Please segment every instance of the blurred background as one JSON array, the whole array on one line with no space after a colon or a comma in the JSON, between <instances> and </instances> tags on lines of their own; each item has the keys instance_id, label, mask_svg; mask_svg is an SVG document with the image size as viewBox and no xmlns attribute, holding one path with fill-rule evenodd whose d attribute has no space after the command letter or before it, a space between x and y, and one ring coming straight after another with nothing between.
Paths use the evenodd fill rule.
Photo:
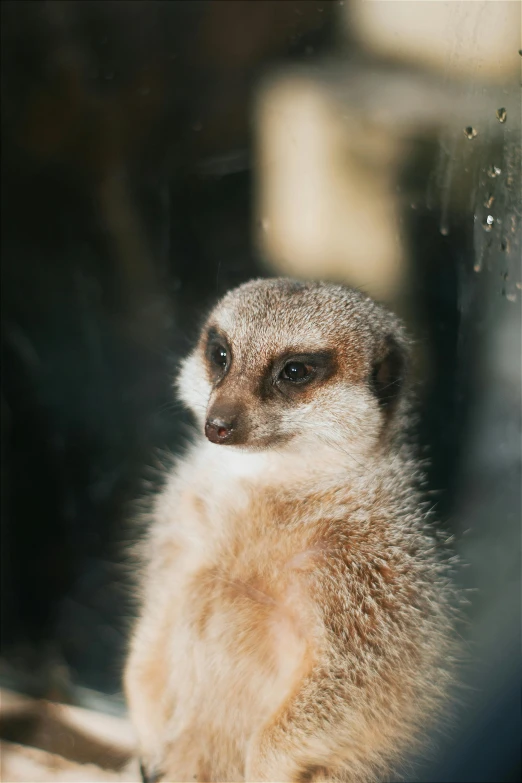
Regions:
<instances>
[{"instance_id":1,"label":"blurred background","mask_svg":"<svg viewBox=\"0 0 522 783\"><path fill-rule=\"evenodd\" d=\"M207 308L230 287L255 276L284 274L333 280L359 287L401 314L416 340L421 444L429 460L429 487L440 527L452 537L465 565L456 576L467 594L462 681L448 725L428 756L405 771L409 781L515 781L520 779L521 543L521 5L517 2L370 0L39 1L3 1L1 5L2 174L1 293L1 686L17 693L123 715L120 678L131 611L124 549L138 533L129 523L135 498L152 493L163 479L156 466L163 450L179 452L186 441L187 418L174 402L172 386L177 360L188 350ZM4 738L23 743L35 728L0 719Z\"/></svg>"}]
</instances>

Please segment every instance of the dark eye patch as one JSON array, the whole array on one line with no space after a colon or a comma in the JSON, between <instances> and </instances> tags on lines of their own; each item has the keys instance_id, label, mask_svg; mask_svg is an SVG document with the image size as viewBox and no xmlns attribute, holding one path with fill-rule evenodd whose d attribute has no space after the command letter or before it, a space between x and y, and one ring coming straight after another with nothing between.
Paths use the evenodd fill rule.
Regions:
<instances>
[{"instance_id":1,"label":"dark eye patch","mask_svg":"<svg viewBox=\"0 0 522 783\"><path fill-rule=\"evenodd\" d=\"M315 368L302 362L296 361L291 361L286 363L280 375L280 379L290 381L294 383L301 383L306 382L311 379Z\"/></svg>"},{"instance_id":2,"label":"dark eye patch","mask_svg":"<svg viewBox=\"0 0 522 783\"><path fill-rule=\"evenodd\" d=\"M209 355L210 361L216 366L225 369L228 362L228 352L226 348L219 344L211 345L209 351Z\"/></svg>"},{"instance_id":3,"label":"dark eye patch","mask_svg":"<svg viewBox=\"0 0 522 783\"><path fill-rule=\"evenodd\" d=\"M273 362L267 379L272 387L274 383L278 389L286 393L292 393L312 383L325 380L332 375L335 370L335 365L333 352L327 351L306 353L293 353L287 352L281 355Z\"/></svg>"},{"instance_id":4,"label":"dark eye patch","mask_svg":"<svg viewBox=\"0 0 522 783\"><path fill-rule=\"evenodd\" d=\"M211 373L215 376L224 376L229 370L232 359L232 355L230 347L226 338L215 329L210 327L207 336L206 353L206 357Z\"/></svg>"}]
</instances>

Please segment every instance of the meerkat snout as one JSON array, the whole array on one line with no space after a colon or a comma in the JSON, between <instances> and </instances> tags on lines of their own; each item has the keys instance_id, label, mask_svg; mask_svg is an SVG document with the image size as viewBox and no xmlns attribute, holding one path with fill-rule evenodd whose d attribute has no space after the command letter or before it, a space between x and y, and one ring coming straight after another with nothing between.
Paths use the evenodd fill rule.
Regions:
<instances>
[{"instance_id":1,"label":"meerkat snout","mask_svg":"<svg viewBox=\"0 0 522 783\"><path fill-rule=\"evenodd\" d=\"M237 431L237 424L238 418L236 413L232 410L225 408L223 409L211 410L205 424L205 434L209 441L216 444L223 444L233 442L234 436Z\"/></svg>"},{"instance_id":2,"label":"meerkat snout","mask_svg":"<svg viewBox=\"0 0 522 783\"><path fill-rule=\"evenodd\" d=\"M234 429L233 425L233 421L227 421L221 418L208 418L205 427L205 434L209 441L216 443L225 443L229 441Z\"/></svg>"}]
</instances>

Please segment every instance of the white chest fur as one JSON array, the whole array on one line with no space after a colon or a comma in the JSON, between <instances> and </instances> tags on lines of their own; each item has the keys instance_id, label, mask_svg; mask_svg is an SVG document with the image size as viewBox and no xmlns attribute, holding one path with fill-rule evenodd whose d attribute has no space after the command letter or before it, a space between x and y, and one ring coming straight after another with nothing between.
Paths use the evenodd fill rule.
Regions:
<instances>
[{"instance_id":1,"label":"white chest fur","mask_svg":"<svg viewBox=\"0 0 522 783\"><path fill-rule=\"evenodd\" d=\"M170 626L165 653L169 661L170 688L175 706L169 724L169 732L175 736L194 731L205 732L219 714L223 736L246 738L281 702L303 665L309 645L302 618L295 610L296 601L302 594L299 579L290 574L288 548L284 530L275 535L268 525L260 534L251 510L252 494L258 491L272 469L264 453L250 454L208 444L189 455L172 477L158 502L152 542L153 547L149 583L154 591L161 593Z\"/></svg>"}]
</instances>

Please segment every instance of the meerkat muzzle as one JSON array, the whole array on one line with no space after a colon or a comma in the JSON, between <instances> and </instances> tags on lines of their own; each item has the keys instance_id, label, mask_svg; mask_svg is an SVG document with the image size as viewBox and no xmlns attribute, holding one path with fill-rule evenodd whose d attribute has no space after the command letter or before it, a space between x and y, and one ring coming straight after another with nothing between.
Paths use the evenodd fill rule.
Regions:
<instances>
[{"instance_id":1,"label":"meerkat muzzle","mask_svg":"<svg viewBox=\"0 0 522 783\"><path fill-rule=\"evenodd\" d=\"M205 427L205 434L208 440L213 443L220 444L226 443L232 437L234 429L233 422L228 421L218 418L212 418L207 420Z\"/></svg>"}]
</instances>

